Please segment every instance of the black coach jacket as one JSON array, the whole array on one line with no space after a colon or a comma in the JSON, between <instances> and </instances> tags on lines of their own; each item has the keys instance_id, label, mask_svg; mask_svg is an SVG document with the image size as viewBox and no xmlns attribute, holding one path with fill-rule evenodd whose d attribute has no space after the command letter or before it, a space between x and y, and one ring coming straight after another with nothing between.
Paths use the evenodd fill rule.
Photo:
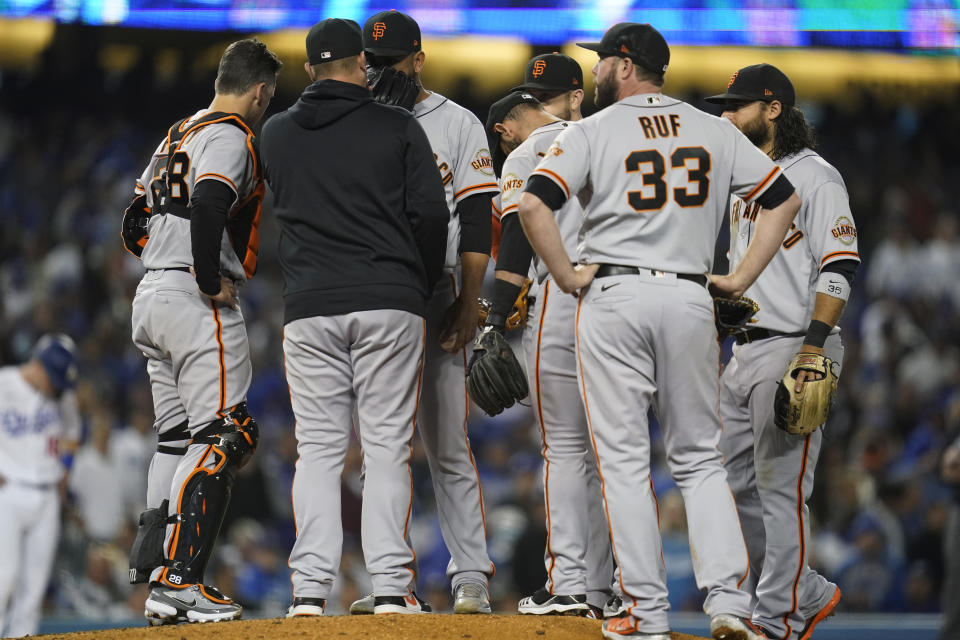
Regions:
<instances>
[{"instance_id":1,"label":"black coach jacket","mask_svg":"<svg viewBox=\"0 0 960 640\"><path fill-rule=\"evenodd\" d=\"M285 323L305 317L337 315L364 310L397 309L424 316L427 297L442 273L449 215L441 179L426 135L410 111L373 102L367 88L334 80L320 80L308 86L293 107L267 120L259 140L266 179L274 195L273 209L280 227L279 256L284 281Z\"/></svg>"}]
</instances>

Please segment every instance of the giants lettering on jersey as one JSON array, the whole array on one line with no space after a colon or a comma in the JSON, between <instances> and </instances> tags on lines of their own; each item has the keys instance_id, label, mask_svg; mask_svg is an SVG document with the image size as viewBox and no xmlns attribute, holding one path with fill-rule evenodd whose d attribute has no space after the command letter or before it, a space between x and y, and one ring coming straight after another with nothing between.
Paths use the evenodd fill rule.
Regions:
<instances>
[{"instance_id":1,"label":"giants lettering on jersey","mask_svg":"<svg viewBox=\"0 0 960 640\"><path fill-rule=\"evenodd\" d=\"M453 179L453 174L449 167L449 164L446 162L441 162L438 154L434 153L434 158L438 165L438 168L441 174L442 182L445 186L450 183Z\"/></svg>"},{"instance_id":2,"label":"giants lettering on jersey","mask_svg":"<svg viewBox=\"0 0 960 640\"><path fill-rule=\"evenodd\" d=\"M851 220L847 216L842 216L836 220L831 231L833 237L846 245L850 245L857 239L857 231Z\"/></svg>"},{"instance_id":3,"label":"giants lettering on jersey","mask_svg":"<svg viewBox=\"0 0 960 640\"><path fill-rule=\"evenodd\" d=\"M492 160L488 150L485 148L479 150L476 154L474 159L470 162L473 169L491 177L494 174L492 164Z\"/></svg>"},{"instance_id":4,"label":"giants lettering on jersey","mask_svg":"<svg viewBox=\"0 0 960 640\"><path fill-rule=\"evenodd\" d=\"M755 222L761 208L760 204L755 202L745 205L741 200L737 200L734 204L731 214L732 216L732 224L737 224L741 219L747 222ZM791 248L804 237L804 232L796 228L796 222L792 223L782 244L783 248L787 249ZM854 238L856 232L854 228Z\"/></svg>"}]
</instances>

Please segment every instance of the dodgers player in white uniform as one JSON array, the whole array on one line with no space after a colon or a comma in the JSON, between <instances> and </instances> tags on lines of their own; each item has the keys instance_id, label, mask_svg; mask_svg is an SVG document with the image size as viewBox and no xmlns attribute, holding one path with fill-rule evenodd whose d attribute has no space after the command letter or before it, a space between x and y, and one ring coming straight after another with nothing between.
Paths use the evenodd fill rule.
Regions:
<instances>
[{"instance_id":1,"label":"dodgers player in white uniform","mask_svg":"<svg viewBox=\"0 0 960 640\"><path fill-rule=\"evenodd\" d=\"M769 265L745 294L760 304L756 324L736 335L735 354L721 376L720 411L724 426L721 448L747 542L752 571L749 585L756 597L752 620L772 638L808 640L817 624L834 610L842 595L839 588L808 567L809 516L806 502L813 488L814 472L822 441L820 429L806 436L792 435L775 427L773 405L776 387L792 357L799 352L824 354L841 367L844 352L836 324L843 310L858 265L857 234L844 182L839 173L814 151L813 133L795 103L795 90L786 75L772 65L760 64L742 68L732 76L726 92L706 99L723 105L723 116L732 121L759 148L773 159L795 187L804 203ZM756 229L757 205L731 198L731 267L738 265Z\"/></svg>"},{"instance_id":2,"label":"dodgers player in white uniform","mask_svg":"<svg viewBox=\"0 0 960 640\"><path fill-rule=\"evenodd\" d=\"M668 603L655 500L650 481L647 410L653 408L661 424L670 470L685 500L697 585L707 591L704 607L715 640L755 640L762 636L750 622L751 596L738 588L748 573L747 553L718 445L721 430L717 413L718 377L708 363L720 361L711 299L706 288L713 250L731 191L761 206L756 233L738 269L728 276L711 278L717 292L736 295L751 284L773 255L801 204L779 168L724 119L710 116L661 93L670 50L662 36L649 24L621 23L607 30L601 42L581 44L601 55L595 68L598 113L572 125L559 135L531 177L518 207L521 220L532 245L563 292L580 291L576 324L578 379L594 447L626 615L604 621L604 637L669 640ZM574 196L586 201L576 268L569 261L553 212Z\"/></svg>"},{"instance_id":3,"label":"dodgers player in white uniform","mask_svg":"<svg viewBox=\"0 0 960 640\"><path fill-rule=\"evenodd\" d=\"M131 581L149 581L152 586L145 613L151 623L218 621L240 617L241 607L201 581L230 498L235 472L251 457L258 440L257 424L246 411L245 400L251 377L248 342L236 288L256 270L260 211L265 186L251 127L260 120L273 95L281 62L260 42L251 38L230 44L221 60L211 106L174 125L157 149L136 187L137 196L124 216L124 245L142 259L146 272L137 289L132 311L133 341L146 357L160 444L148 474L148 502L131 556Z\"/></svg>"},{"instance_id":4,"label":"dodgers player in white uniform","mask_svg":"<svg viewBox=\"0 0 960 640\"><path fill-rule=\"evenodd\" d=\"M427 134L442 178L450 215L445 273L428 303L425 361L417 425L427 455L443 537L452 558L446 572L452 583L455 613L490 613L488 582L495 570L487 552L485 520L479 477L467 435L468 399L465 379L466 347L475 337L478 313L478 298L489 258L491 242L491 198L498 190L482 126L473 114L438 93L425 91L422 86L412 113ZM363 27L363 39L368 65L388 64L419 81L424 62L419 25L410 17L394 10L371 15ZM374 599L369 596L352 604L351 613L372 613Z\"/></svg>"},{"instance_id":5,"label":"dodgers player in white uniform","mask_svg":"<svg viewBox=\"0 0 960 640\"><path fill-rule=\"evenodd\" d=\"M80 425L76 396L72 391L77 378L76 347L70 338L61 334L47 334L36 343L31 360L22 365L0 368L0 514L0 543L5 551L0 562L0 637L20 637L37 633L42 602L49 579L60 531L60 495L58 489L69 466L80 435Z\"/></svg>"},{"instance_id":6,"label":"dodgers player in white uniform","mask_svg":"<svg viewBox=\"0 0 960 640\"><path fill-rule=\"evenodd\" d=\"M542 589L520 601L518 609L521 614L574 614L600 617L612 596L613 563L596 466L576 377L574 322L577 299L558 292L543 262L534 258L531 291L523 340L530 392L530 402L541 434L547 538L544 559L548 580ZM534 57L528 65L524 86L492 105L486 127L493 160L501 180L501 242L492 294L492 309L486 323L502 327L530 267L534 255L515 213L525 183L558 134L568 126L563 120L581 121L582 71L574 59L555 53ZM568 256L576 256L576 243L583 212L578 198L570 198L556 216ZM548 100L541 104L527 89Z\"/></svg>"}]
</instances>

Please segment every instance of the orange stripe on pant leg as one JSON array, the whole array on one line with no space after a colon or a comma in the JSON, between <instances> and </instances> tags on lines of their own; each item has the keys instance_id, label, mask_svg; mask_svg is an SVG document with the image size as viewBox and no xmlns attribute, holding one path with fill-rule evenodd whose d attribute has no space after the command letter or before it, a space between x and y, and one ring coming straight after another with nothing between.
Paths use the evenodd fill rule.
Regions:
<instances>
[{"instance_id":1,"label":"orange stripe on pant leg","mask_svg":"<svg viewBox=\"0 0 960 640\"><path fill-rule=\"evenodd\" d=\"M654 503L655 507L658 526L658 532L660 528L660 515L659 502L652 481L652 476L648 476L648 480L651 493ZM661 549L660 553L661 559L661 563L665 565L662 543L661 541Z\"/></svg>"},{"instance_id":2,"label":"orange stripe on pant leg","mask_svg":"<svg viewBox=\"0 0 960 640\"><path fill-rule=\"evenodd\" d=\"M811 433L805 437L802 462L797 484L797 504L798 532L800 545L800 549L797 572L792 587L792 605L791 610L784 615L783 620L787 630L785 637L790 637L792 628L788 620L790 615L797 610L798 602L797 592L798 586L805 564L804 560L805 554L805 540L803 522L803 513L804 501L802 489L810 443Z\"/></svg>"},{"instance_id":3,"label":"orange stripe on pant leg","mask_svg":"<svg viewBox=\"0 0 960 640\"><path fill-rule=\"evenodd\" d=\"M618 579L624 599L628 596L622 577L622 565L619 560L614 539L612 523L605 493L605 482L601 467L600 458L598 451L587 399L585 380L586 374L583 368L580 352L580 339L579 326L580 314L583 298L582 292L578 299L578 303L575 324L575 339L577 359L580 371L580 380L582 391L585 414L597 464L597 471L601 484L601 491L603 498L605 516L607 521L610 534L611 548L614 558L619 568ZM629 595L632 603L630 608L637 605L637 600Z\"/></svg>"},{"instance_id":4,"label":"orange stripe on pant leg","mask_svg":"<svg viewBox=\"0 0 960 640\"><path fill-rule=\"evenodd\" d=\"M224 347L222 339L222 325L216 305L215 300L210 300L210 304L213 311L216 327L216 338L218 345L218 357L220 377L220 383L219 388L220 396L218 412L217 413L218 417L223 417L225 405L226 389L226 380L224 358Z\"/></svg>"},{"instance_id":5,"label":"orange stripe on pant leg","mask_svg":"<svg viewBox=\"0 0 960 640\"><path fill-rule=\"evenodd\" d=\"M547 441L546 429L542 409L542 401L540 375L541 345L543 327L546 315L547 303L549 296L549 285L551 281L548 277L544 284L541 306L539 310L540 316L537 336L535 360L535 373L536 407L539 420L543 446L541 452L545 465L544 486L547 528L546 549L550 559L550 564L547 570L549 582L549 591L552 595L555 583L553 575L556 564L556 558L552 551L551 544L552 522L550 509L549 488L550 462L547 454L549 449Z\"/></svg>"}]
</instances>

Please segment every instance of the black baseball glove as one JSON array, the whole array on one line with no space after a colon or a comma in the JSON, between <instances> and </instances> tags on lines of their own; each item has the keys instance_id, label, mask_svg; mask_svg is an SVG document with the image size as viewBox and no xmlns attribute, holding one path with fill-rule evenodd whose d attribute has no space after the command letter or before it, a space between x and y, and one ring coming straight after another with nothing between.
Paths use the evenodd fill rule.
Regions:
<instances>
[{"instance_id":1,"label":"black baseball glove","mask_svg":"<svg viewBox=\"0 0 960 640\"><path fill-rule=\"evenodd\" d=\"M718 332L722 339L743 329L751 322L756 322L754 316L759 309L758 303L747 297L734 298L714 297L715 319Z\"/></svg>"},{"instance_id":2,"label":"black baseball glove","mask_svg":"<svg viewBox=\"0 0 960 640\"><path fill-rule=\"evenodd\" d=\"M492 417L528 395L528 386L524 371L502 333L495 327L487 325L476 339L467 371L467 380L469 393L474 402L486 413Z\"/></svg>"},{"instance_id":3,"label":"black baseball glove","mask_svg":"<svg viewBox=\"0 0 960 640\"><path fill-rule=\"evenodd\" d=\"M367 82L375 101L383 104L400 106L411 112L420 91L420 86L415 79L389 66L372 66L367 66Z\"/></svg>"}]
</instances>

